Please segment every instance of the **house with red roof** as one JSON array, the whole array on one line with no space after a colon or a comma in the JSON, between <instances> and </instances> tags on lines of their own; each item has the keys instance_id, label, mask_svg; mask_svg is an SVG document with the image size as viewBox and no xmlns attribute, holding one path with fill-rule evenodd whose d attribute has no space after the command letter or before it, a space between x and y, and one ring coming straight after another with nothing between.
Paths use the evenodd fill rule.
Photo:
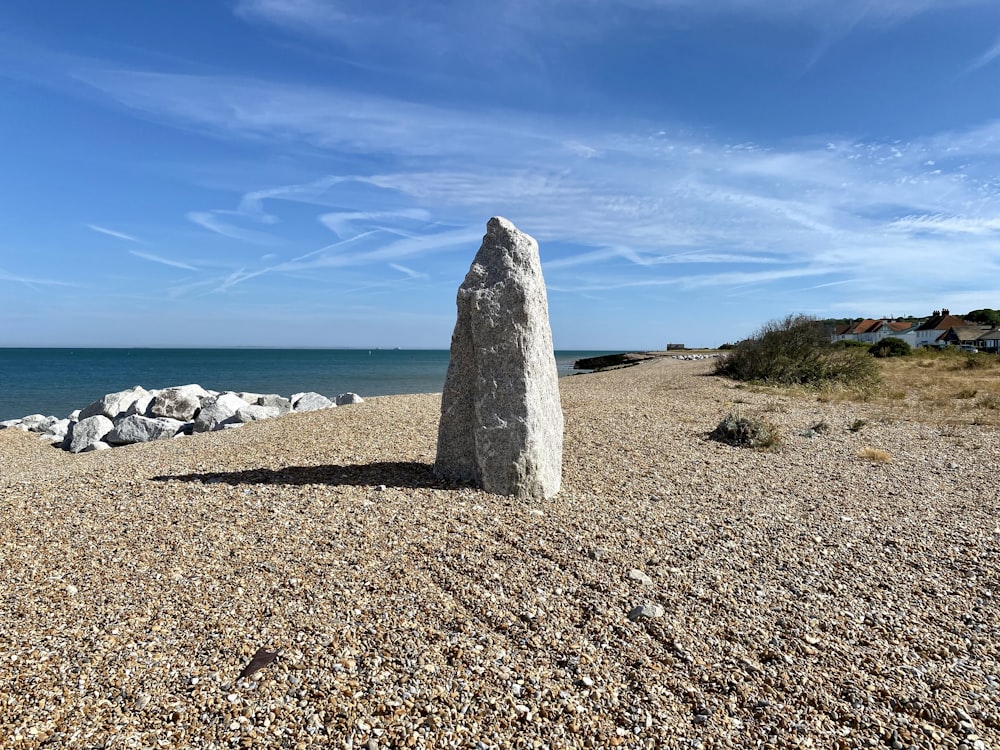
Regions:
<instances>
[{"instance_id":1,"label":"house with red roof","mask_svg":"<svg viewBox=\"0 0 1000 750\"><path fill-rule=\"evenodd\" d=\"M915 329L916 337L916 346L935 346L939 347L946 346L948 342L945 339L947 332L951 329L970 328L973 324L958 316L950 314L949 309L945 308L939 311L935 310L932 315Z\"/></svg>"},{"instance_id":2,"label":"house with red roof","mask_svg":"<svg viewBox=\"0 0 1000 750\"><path fill-rule=\"evenodd\" d=\"M894 337L902 339L912 346L916 346L916 339L915 334L916 324L900 321L894 321L886 319L866 319L856 324L846 324L837 326L831 341L852 340L870 344L876 343L887 337Z\"/></svg>"}]
</instances>

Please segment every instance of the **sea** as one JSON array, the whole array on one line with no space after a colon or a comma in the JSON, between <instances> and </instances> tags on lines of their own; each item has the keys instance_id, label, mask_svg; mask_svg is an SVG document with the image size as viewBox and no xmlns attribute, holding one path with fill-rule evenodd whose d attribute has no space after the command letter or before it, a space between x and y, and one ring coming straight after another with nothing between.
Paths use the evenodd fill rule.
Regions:
<instances>
[{"instance_id":1,"label":"sea","mask_svg":"<svg viewBox=\"0 0 1000 750\"><path fill-rule=\"evenodd\" d=\"M288 396L294 393L314 391L330 397L352 391L364 397L442 392L449 359L449 350L365 349L274 349L252 348L185 349L143 348L0 348L0 421L38 413L62 418L106 395L138 385L151 389L196 383L209 390L272 393ZM578 359L612 353L607 351L555 351L560 376L574 374L573 363Z\"/></svg>"}]
</instances>

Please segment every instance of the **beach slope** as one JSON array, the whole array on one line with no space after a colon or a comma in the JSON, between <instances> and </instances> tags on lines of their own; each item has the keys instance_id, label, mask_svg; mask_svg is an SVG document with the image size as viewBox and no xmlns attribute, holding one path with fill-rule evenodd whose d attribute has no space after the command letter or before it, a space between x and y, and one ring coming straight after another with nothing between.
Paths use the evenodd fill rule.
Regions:
<instances>
[{"instance_id":1,"label":"beach slope","mask_svg":"<svg viewBox=\"0 0 1000 750\"><path fill-rule=\"evenodd\" d=\"M996 480L1000 443L994 428L881 420L875 407L748 389L709 375L712 363L658 359L635 367L559 380L566 423L562 491L550 501L519 502L439 480L432 475L440 396L379 397L353 407L290 415L228 431L77 455L61 452L18 430L0 431L0 747L40 747L614 747L997 747L1000 743L1000 510ZM785 440L769 452L729 447L706 436L733 408L774 422ZM279 656L246 679L237 678L261 647ZM808 437L798 433L821 422L829 428Z\"/></svg>"}]
</instances>

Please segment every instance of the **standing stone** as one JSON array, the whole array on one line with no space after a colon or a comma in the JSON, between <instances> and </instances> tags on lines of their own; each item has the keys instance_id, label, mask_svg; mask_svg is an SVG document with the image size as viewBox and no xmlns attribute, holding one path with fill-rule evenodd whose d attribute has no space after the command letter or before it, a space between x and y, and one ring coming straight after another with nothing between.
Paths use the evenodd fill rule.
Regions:
<instances>
[{"instance_id":1,"label":"standing stone","mask_svg":"<svg viewBox=\"0 0 1000 750\"><path fill-rule=\"evenodd\" d=\"M452 339L450 361L443 393L435 472L444 479L478 482L486 491L525 499L551 497L558 492L561 480L563 421L545 288L536 241L504 218L494 217L488 223L486 236L457 295L457 320Z\"/></svg>"}]
</instances>

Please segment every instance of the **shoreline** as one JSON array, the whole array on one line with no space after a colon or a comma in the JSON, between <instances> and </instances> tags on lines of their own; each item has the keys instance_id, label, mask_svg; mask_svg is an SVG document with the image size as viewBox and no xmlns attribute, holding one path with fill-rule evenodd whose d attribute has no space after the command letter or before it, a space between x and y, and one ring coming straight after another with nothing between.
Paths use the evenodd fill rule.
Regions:
<instances>
[{"instance_id":1,"label":"shoreline","mask_svg":"<svg viewBox=\"0 0 1000 750\"><path fill-rule=\"evenodd\" d=\"M1000 498L988 492L1000 453L994 429L883 421L872 405L824 402L743 388L707 375L712 363L661 359L634 367L559 380L566 425L562 491L550 501L522 503L435 479L432 473L440 398L433 394L379 397L347 409L297 413L228 431L79 455L53 451L25 434L0 431L0 500L7 521L0 533L0 552L9 574L0 609L0 732L13 747L121 745L315 747L351 742L355 747L520 747L537 740L555 747L852 747L875 746L998 747L1000 739L1000 656L994 634L1000 618ZM732 448L705 437L732 408L768 417L785 436L774 453ZM260 647L280 656L247 680L237 678ZM798 432L822 419L830 431L810 439ZM858 455L868 445L892 457L883 464ZM642 604L660 616L628 618ZM860 434L847 429L858 418L869 422Z\"/></svg>"},{"instance_id":2,"label":"shoreline","mask_svg":"<svg viewBox=\"0 0 1000 750\"><path fill-rule=\"evenodd\" d=\"M354 391L364 397L439 392L443 386L449 358L449 350L339 349L182 349L30 349L0 349L0 420L5 421L37 413L61 418L107 394L140 385L151 390L196 382L208 390L288 394L312 390L326 395ZM555 350L560 376L568 375L573 359L601 351Z\"/></svg>"}]
</instances>

